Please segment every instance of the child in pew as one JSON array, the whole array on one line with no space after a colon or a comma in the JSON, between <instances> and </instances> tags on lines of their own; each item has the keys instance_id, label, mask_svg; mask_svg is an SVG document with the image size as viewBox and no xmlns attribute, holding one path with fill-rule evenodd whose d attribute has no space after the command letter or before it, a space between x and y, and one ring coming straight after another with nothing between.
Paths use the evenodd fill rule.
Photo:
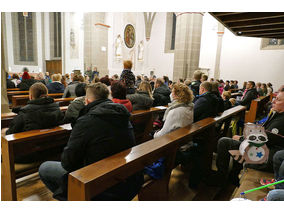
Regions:
<instances>
[{"instance_id":1,"label":"child in pew","mask_svg":"<svg viewBox=\"0 0 284 213\"><path fill-rule=\"evenodd\" d=\"M71 123L72 127L74 125L76 121L80 114L80 112L85 106L85 102L86 88L87 84L85 83L78 83L75 89L75 93L77 97L69 105L64 117L64 123Z\"/></svg>"},{"instance_id":2,"label":"child in pew","mask_svg":"<svg viewBox=\"0 0 284 213\"><path fill-rule=\"evenodd\" d=\"M268 180L266 179L261 179L260 182L261 185L265 185L279 181L284 179L284 150L283 150L276 152L274 156L273 157L273 163L274 175L275 179ZM284 183L280 183L280 184L275 185L275 190L270 191L267 196L268 197L263 198L262 201L284 201Z\"/></svg>"}]
</instances>

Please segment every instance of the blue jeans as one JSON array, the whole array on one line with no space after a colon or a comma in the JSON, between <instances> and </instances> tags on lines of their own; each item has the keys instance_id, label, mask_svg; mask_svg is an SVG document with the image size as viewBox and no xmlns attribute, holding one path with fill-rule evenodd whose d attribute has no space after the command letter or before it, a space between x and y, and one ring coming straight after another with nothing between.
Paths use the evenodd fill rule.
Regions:
<instances>
[{"instance_id":1,"label":"blue jeans","mask_svg":"<svg viewBox=\"0 0 284 213\"><path fill-rule=\"evenodd\" d=\"M279 150L281 151L277 151L273 157L273 162L274 176L277 182L284 179L284 150ZM281 184L274 185L276 189L284 189L284 183L281 183Z\"/></svg>"},{"instance_id":2,"label":"blue jeans","mask_svg":"<svg viewBox=\"0 0 284 213\"><path fill-rule=\"evenodd\" d=\"M47 161L43 163L42 163L39 169L39 175L41 179L43 182L51 192L55 195L59 193L59 191L62 191L62 187L64 186L63 179L63 177L67 175L69 173L61 166L61 162L55 161ZM62 199L61 199L54 196L53 197L60 200L66 200L66 198Z\"/></svg>"},{"instance_id":3,"label":"blue jeans","mask_svg":"<svg viewBox=\"0 0 284 213\"><path fill-rule=\"evenodd\" d=\"M271 191L270 191L267 196L267 201L284 201L284 190L282 189L276 189Z\"/></svg>"}]
</instances>

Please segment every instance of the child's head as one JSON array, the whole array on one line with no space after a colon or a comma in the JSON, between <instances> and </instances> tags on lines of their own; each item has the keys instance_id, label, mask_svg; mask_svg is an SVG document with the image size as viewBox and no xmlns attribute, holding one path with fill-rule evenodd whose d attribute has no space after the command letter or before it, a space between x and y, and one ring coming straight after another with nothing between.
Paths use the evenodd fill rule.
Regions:
<instances>
[{"instance_id":1,"label":"child's head","mask_svg":"<svg viewBox=\"0 0 284 213\"><path fill-rule=\"evenodd\" d=\"M231 92L227 91L224 91L222 94L222 98L225 100L229 100L231 97Z\"/></svg>"}]
</instances>

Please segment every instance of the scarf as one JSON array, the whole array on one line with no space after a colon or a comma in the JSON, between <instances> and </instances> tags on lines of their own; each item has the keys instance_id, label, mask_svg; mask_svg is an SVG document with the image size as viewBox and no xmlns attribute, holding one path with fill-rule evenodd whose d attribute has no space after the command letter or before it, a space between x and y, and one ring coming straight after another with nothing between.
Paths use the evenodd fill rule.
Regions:
<instances>
[{"instance_id":1,"label":"scarf","mask_svg":"<svg viewBox=\"0 0 284 213\"><path fill-rule=\"evenodd\" d=\"M165 121L168 114L170 110L180 107L192 107L193 109L193 103L185 104L187 103L181 103L175 100L172 101L174 102L169 103L168 106L169 106L166 110L164 114L163 121Z\"/></svg>"}]
</instances>

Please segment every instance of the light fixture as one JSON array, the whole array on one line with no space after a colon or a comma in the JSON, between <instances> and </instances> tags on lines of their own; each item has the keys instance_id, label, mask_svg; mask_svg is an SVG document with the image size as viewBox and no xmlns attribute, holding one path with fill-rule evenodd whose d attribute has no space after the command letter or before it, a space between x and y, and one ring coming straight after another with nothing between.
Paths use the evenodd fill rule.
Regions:
<instances>
[{"instance_id":1,"label":"light fixture","mask_svg":"<svg viewBox=\"0 0 284 213\"><path fill-rule=\"evenodd\" d=\"M239 35L241 35L243 33L240 31L236 33Z\"/></svg>"}]
</instances>

